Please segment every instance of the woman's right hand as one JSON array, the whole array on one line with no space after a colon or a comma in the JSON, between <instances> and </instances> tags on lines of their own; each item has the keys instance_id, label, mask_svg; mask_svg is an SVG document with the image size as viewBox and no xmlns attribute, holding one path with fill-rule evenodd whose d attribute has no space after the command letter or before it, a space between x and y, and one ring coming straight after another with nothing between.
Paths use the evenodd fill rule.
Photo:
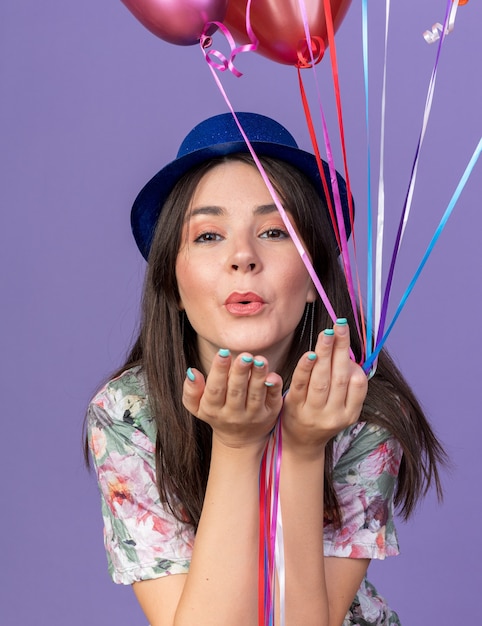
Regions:
<instances>
[{"instance_id":1,"label":"woman's right hand","mask_svg":"<svg viewBox=\"0 0 482 626\"><path fill-rule=\"evenodd\" d=\"M189 369L183 388L183 405L195 416L211 425L214 437L227 447L238 448L255 445L263 445L275 424L282 407L282 380L279 375L268 370L268 363L266 358L243 353L234 358L226 351L220 351L213 360L210 372L206 379L198 370Z\"/></svg>"}]
</instances>

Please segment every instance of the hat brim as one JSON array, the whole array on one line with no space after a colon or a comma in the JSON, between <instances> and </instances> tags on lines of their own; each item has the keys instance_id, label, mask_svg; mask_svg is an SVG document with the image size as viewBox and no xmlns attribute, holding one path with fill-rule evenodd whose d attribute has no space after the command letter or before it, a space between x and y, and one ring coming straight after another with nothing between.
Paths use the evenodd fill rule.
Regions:
<instances>
[{"instance_id":1,"label":"hat brim","mask_svg":"<svg viewBox=\"0 0 482 626\"><path fill-rule=\"evenodd\" d=\"M134 202L131 213L131 226L136 243L144 258L148 259L149 253L156 224L164 204L177 182L192 168L214 158L240 153L245 153L249 152L247 145L243 140L217 144L193 151L170 162L153 177L148 182L139 193ZM276 143L257 141L252 141L251 145L258 156L272 157L287 162L303 172L310 180L326 204L326 199L321 178L316 159L314 155L295 147ZM350 234L351 230L346 183L342 176L337 171L337 180L347 238ZM331 203L334 203L330 180L329 165L322 160L325 176L330 188Z\"/></svg>"}]
</instances>

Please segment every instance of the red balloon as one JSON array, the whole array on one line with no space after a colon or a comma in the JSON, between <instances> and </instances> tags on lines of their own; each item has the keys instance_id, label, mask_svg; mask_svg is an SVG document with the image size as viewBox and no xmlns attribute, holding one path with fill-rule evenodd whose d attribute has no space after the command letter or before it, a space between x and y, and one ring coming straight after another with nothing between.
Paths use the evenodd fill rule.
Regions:
<instances>
[{"instance_id":1,"label":"red balloon","mask_svg":"<svg viewBox=\"0 0 482 626\"><path fill-rule=\"evenodd\" d=\"M207 22L215 21L223 22L229 0L122 0L123 3L142 24L155 35L168 42L179 45L192 45L198 42ZM212 28L207 34L212 34L216 28Z\"/></svg>"},{"instance_id":2,"label":"red balloon","mask_svg":"<svg viewBox=\"0 0 482 626\"><path fill-rule=\"evenodd\" d=\"M250 19L252 28L259 41L257 52L277 62L290 65L303 65L303 58L309 64L311 58L307 45L303 21L298 0L256 0L251 3ZM322 58L324 49L328 44L326 21L323 0L305 0L305 4L312 44L313 56L316 63ZM224 23L230 30L234 37L241 43L245 43L249 41L246 31L246 0L229 0L228 7ZM341 23L350 5L351 0L330 0L333 23L335 32Z\"/></svg>"}]
</instances>

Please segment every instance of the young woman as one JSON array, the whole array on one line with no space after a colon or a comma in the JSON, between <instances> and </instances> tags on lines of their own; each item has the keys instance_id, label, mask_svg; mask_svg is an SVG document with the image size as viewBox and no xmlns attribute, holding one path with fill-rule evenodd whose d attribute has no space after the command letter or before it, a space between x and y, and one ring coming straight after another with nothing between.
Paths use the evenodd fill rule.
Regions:
<instances>
[{"instance_id":1,"label":"young woman","mask_svg":"<svg viewBox=\"0 0 482 626\"><path fill-rule=\"evenodd\" d=\"M432 484L441 492L437 467L445 456L410 388L385 352L380 355L377 372L369 382L359 365L361 348L314 155L301 151L286 129L270 118L244 112L237 116L286 210L336 313L342 317L333 325L231 114L216 116L199 124L186 137L175 160L163 168L141 191L132 210L132 228L140 251L148 261L140 335L124 365L91 402L88 415L88 440L100 487L109 570L116 583L131 584L151 626L193 625L254 626L258 623L259 470L262 453L277 421L281 419L282 441L280 488L286 580L285 610L286 626L386 625L400 622L365 577L370 560L399 553L393 517L395 505L408 518L419 498ZM339 177L347 227L346 187Z\"/></svg>"}]
</instances>

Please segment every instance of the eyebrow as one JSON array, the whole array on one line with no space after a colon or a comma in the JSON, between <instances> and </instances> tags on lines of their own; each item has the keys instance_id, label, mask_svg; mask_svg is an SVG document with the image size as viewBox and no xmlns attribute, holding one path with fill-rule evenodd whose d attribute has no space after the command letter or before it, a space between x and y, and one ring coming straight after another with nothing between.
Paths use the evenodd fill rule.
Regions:
<instances>
[{"instance_id":1,"label":"eyebrow","mask_svg":"<svg viewBox=\"0 0 482 626\"><path fill-rule=\"evenodd\" d=\"M202 206L193 209L187 214L186 219L188 220L198 215L206 215L221 216L225 214L225 210L221 207L217 206ZM275 204L266 204L264 205L260 205L255 208L253 212L254 215L267 215L278 211L278 210Z\"/></svg>"}]
</instances>

